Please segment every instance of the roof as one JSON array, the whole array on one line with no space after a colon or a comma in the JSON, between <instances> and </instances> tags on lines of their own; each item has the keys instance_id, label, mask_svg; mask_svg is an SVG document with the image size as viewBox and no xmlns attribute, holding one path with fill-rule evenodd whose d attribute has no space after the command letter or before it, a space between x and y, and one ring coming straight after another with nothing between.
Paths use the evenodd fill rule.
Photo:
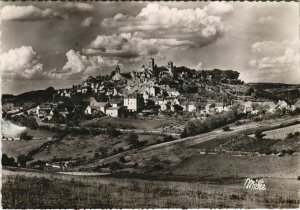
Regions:
<instances>
[{"instance_id":1,"label":"roof","mask_svg":"<svg viewBox=\"0 0 300 210\"><path fill-rule=\"evenodd\" d=\"M297 106L295 105L300 106L300 99L293 105Z\"/></svg>"},{"instance_id":2,"label":"roof","mask_svg":"<svg viewBox=\"0 0 300 210\"><path fill-rule=\"evenodd\" d=\"M103 107L107 105L109 103L107 102L100 102L99 101L98 106Z\"/></svg>"},{"instance_id":3,"label":"roof","mask_svg":"<svg viewBox=\"0 0 300 210\"><path fill-rule=\"evenodd\" d=\"M122 107L109 107L107 110L107 111L110 110L118 110Z\"/></svg>"}]
</instances>

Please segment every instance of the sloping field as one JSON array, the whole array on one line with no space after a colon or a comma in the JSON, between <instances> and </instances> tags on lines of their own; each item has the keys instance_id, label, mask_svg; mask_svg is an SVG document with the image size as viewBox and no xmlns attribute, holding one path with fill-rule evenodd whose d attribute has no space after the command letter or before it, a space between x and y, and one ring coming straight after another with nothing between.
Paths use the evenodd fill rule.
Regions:
<instances>
[{"instance_id":1,"label":"sloping field","mask_svg":"<svg viewBox=\"0 0 300 210\"><path fill-rule=\"evenodd\" d=\"M208 176L223 177L221 176L254 177L263 177L286 178L293 178L297 183L297 178L300 173L300 160L299 156L286 156L282 157L274 156L242 156L220 155L198 155L186 159L178 164L177 164L169 169L175 174L184 174L189 175Z\"/></svg>"},{"instance_id":2,"label":"sloping field","mask_svg":"<svg viewBox=\"0 0 300 210\"><path fill-rule=\"evenodd\" d=\"M41 139L37 140L32 140L26 141L22 140L14 141L2 141L2 154L6 154L10 157L14 157L15 159L20 155L24 154L25 155L32 150L40 146L50 140L44 139Z\"/></svg>"},{"instance_id":3,"label":"sloping field","mask_svg":"<svg viewBox=\"0 0 300 210\"><path fill-rule=\"evenodd\" d=\"M243 189L244 179L233 185L218 185L207 183L196 183L161 181L157 181L134 179L125 179L94 177L80 177L65 175L28 172L18 172L4 171L2 179L3 183L2 192L2 204L4 208L76 208L176 208L263 208L294 208L298 207L299 199L297 190L299 186L287 181L282 180L266 179L267 191L257 191L247 190Z\"/></svg>"},{"instance_id":4,"label":"sloping field","mask_svg":"<svg viewBox=\"0 0 300 210\"><path fill-rule=\"evenodd\" d=\"M291 133L300 132L300 124L296 124L298 125L295 125L287 127L277 129L263 132L263 133L267 135L263 138L272 139L282 139L286 138L289 133Z\"/></svg>"}]
</instances>

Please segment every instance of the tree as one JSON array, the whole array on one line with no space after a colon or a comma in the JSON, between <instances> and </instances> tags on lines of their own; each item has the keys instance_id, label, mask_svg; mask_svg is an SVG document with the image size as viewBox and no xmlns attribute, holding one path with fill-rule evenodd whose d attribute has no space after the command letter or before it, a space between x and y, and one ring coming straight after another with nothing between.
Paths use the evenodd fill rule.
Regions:
<instances>
[{"instance_id":1,"label":"tree","mask_svg":"<svg viewBox=\"0 0 300 210\"><path fill-rule=\"evenodd\" d=\"M223 127L223 131L230 131L231 130L229 126L227 125Z\"/></svg>"},{"instance_id":2,"label":"tree","mask_svg":"<svg viewBox=\"0 0 300 210\"><path fill-rule=\"evenodd\" d=\"M260 130L256 130L254 133L256 139L262 139L265 135L266 134L262 134L264 133Z\"/></svg>"},{"instance_id":3,"label":"tree","mask_svg":"<svg viewBox=\"0 0 300 210\"><path fill-rule=\"evenodd\" d=\"M131 132L128 137L127 139L130 144L133 145L137 145L139 143L138 139L138 135L136 133L132 132Z\"/></svg>"},{"instance_id":4,"label":"tree","mask_svg":"<svg viewBox=\"0 0 300 210\"><path fill-rule=\"evenodd\" d=\"M120 163L115 161L113 162L109 165L109 167L112 171L115 170L123 168L122 167Z\"/></svg>"},{"instance_id":5,"label":"tree","mask_svg":"<svg viewBox=\"0 0 300 210\"><path fill-rule=\"evenodd\" d=\"M120 135L120 132L116 130L113 126L109 125L106 130L106 133L110 138L111 139Z\"/></svg>"},{"instance_id":6,"label":"tree","mask_svg":"<svg viewBox=\"0 0 300 210\"><path fill-rule=\"evenodd\" d=\"M23 167L26 167L26 163L31 160L33 160L33 158L29 156L22 154L23 155L19 155L17 158L17 162Z\"/></svg>"},{"instance_id":7,"label":"tree","mask_svg":"<svg viewBox=\"0 0 300 210\"><path fill-rule=\"evenodd\" d=\"M17 166L17 164L14 159L13 157L9 157L5 154L2 154L2 158L1 163L2 161L2 166L14 166L12 167Z\"/></svg>"},{"instance_id":8,"label":"tree","mask_svg":"<svg viewBox=\"0 0 300 210\"><path fill-rule=\"evenodd\" d=\"M32 140L32 136L27 134L27 132L23 132L20 136L20 140Z\"/></svg>"}]
</instances>

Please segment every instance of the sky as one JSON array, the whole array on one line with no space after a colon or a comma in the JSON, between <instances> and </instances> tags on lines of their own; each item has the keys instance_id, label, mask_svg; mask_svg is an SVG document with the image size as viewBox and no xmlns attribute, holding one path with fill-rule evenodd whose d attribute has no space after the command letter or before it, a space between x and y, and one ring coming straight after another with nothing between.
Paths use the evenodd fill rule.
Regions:
<instances>
[{"instance_id":1,"label":"sky","mask_svg":"<svg viewBox=\"0 0 300 210\"><path fill-rule=\"evenodd\" d=\"M126 72L137 70L152 56L158 66L165 65L172 60L175 66L186 66L197 70L210 69L236 70L240 72L240 78L246 82L277 82L293 84L300 84L299 57L299 8L296 2L155 2L17 2L0 2L1 12L1 47L0 64L2 83L2 94L19 94L27 91L46 88L50 86L57 88L69 87L74 84L78 84L90 76L109 73L115 69L116 65L120 65L121 71Z\"/></svg>"}]
</instances>

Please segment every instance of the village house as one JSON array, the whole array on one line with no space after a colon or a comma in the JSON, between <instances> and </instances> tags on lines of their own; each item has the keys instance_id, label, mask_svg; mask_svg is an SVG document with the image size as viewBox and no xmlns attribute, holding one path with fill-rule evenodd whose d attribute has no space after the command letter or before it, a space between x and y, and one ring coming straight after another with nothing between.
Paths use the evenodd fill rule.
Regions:
<instances>
[{"instance_id":1,"label":"village house","mask_svg":"<svg viewBox=\"0 0 300 210\"><path fill-rule=\"evenodd\" d=\"M106 115L113 117L119 117L121 113L121 107L109 107L106 111Z\"/></svg>"},{"instance_id":2,"label":"village house","mask_svg":"<svg viewBox=\"0 0 300 210\"><path fill-rule=\"evenodd\" d=\"M194 101L186 101L181 104L181 105L183 109L183 111L191 112L195 112L196 110L196 102Z\"/></svg>"},{"instance_id":3,"label":"village house","mask_svg":"<svg viewBox=\"0 0 300 210\"><path fill-rule=\"evenodd\" d=\"M277 104L276 110L277 109L289 109L289 105L287 104L288 103L283 100L279 100Z\"/></svg>"},{"instance_id":4,"label":"village house","mask_svg":"<svg viewBox=\"0 0 300 210\"><path fill-rule=\"evenodd\" d=\"M243 104L244 108L243 112L246 113L251 113L253 110L252 102L250 101L245 102Z\"/></svg>"},{"instance_id":5,"label":"village house","mask_svg":"<svg viewBox=\"0 0 300 210\"><path fill-rule=\"evenodd\" d=\"M85 114L89 114L88 115L92 114L92 108L88 105L85 110Z\"/></svg>"},{"instance_id":6,"label":"village house","mask_svg":"<svg viewBox=\"0 0 300 210\"><path fill-rule=\"evenodd\" d=\"M91 97L89 101L90 101L90 105L91 109L95 109L104 113L106 113L106 109L109 107L109 103L107 102L98 101L93 97Z\"/></svg>"},{"instance_id":7,"label":"village house","mask_svg":"<svg viewBox=\"0 0 300 210\"><path fill-rule=\"evenodd\" d=\"M65 109L59 109L55 110L59 113L58 114L63 116L66 117L69 113L67 109L68 108L63 108Z\"/></svg>"},{"instance_id":8,"label":"village house","mask_svg":"<svg viewBox=\"0 0 300 210\"><path fill-rule=\"evenodd\" d=\"M114 98L110 98L109 101L110 105L113 107L118 107L123 105L123 98L121 97L112 97Z\"/></svg>"},{"instance_id":9,"label":"village house","mask_svg":"<svg viewBox=\"0 0 300 210\"><path fill-rule=\"evenodd\" d=\"M291 110L295 111L296 109L300 109L300 100L299 100L293 105L293 109Z\"/></svg>"},{"instance_id":10,"label":"village house","mask_svg":"<svg viewBox=\"0 0 300 210\"><path fill-rule=\"evenodd\" d=\"M143 97L142 95L137 93L132 93L134 94L130 94L124 97L124 107L126 107L129 112L135 112L140 111L143 107L144 102Z\"/></svg>"},{"instance_id":11,"label":"village house","mask_svg":"<svg viewBox=\"0 0 300 210\"><path fill-rule=\"evenodd\" d=\"M47 104L41 104L43 105L38 105L36 108L36 115L40 116L38 117L48 115L52 109L51 105Z\"/></svg>"},{"instance_id":12,"label":"village house","mask_svg":"<svg viewBox=\"0 0 300 210\"><path fill-rule=\"evenodd\" d=\"M220 112L218 113L225 111L224 107L225 109L225 107L224 103L215 103L215 108L216 112Z\"/></svg>"}]
</instances>

